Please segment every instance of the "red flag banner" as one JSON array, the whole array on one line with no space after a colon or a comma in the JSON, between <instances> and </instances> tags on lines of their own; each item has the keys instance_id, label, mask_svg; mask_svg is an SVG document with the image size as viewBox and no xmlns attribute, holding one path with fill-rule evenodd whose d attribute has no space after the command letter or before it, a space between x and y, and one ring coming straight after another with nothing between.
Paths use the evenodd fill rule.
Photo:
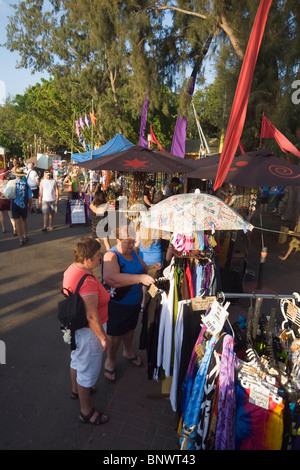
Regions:
<instances>
[{"instance_id":1,"label":"red flag banner","mask_svg":"<svg viewBox=\"0 0 300 470\"><path fill-rule=\"evenodd\" d=\"M242 144L240 140L239 142L239 145L242 155L246 155L244 154L246 153Z\"/></svg>"},{"instance_id":2,"label":"red flag banner","mask_svg":"<svg viewBox=\"0 0 300 470\"><path fill-rule=\"evenodd\" d=\"M157 144L159 146L160 150L165 151L157 139L152 129L152 125L150 123L150 128L151 142Z\"/></svg>"},{"instance_id":3,"label":"red flag banner","mask_svg":"<svg viewBox=\"0 0 300 470\"><path fill-rule=\"evenodd\" d=\"M254 71L267 19L272 0L261 0L256 16L242 66L232 107L231 113L222 150L214 187L215 190L222 186L232 162L238 146L243 129L247 110L248 102L252 81Z\"/></svg>"},{"instance_id":4,"label":"red flag banner","mask_svg":"<svg viewBox=\"0 0 300 470\"><path fill-rule=\"evenodd\" d=\"M263 115L262 122L260 141L260 145L261 147L262 138L274 138L278 144L281 150L285 153L289 152L295 155L300 158L300 152L282 133L267 119L265 115Z\"/></svg>"}]
</instances>

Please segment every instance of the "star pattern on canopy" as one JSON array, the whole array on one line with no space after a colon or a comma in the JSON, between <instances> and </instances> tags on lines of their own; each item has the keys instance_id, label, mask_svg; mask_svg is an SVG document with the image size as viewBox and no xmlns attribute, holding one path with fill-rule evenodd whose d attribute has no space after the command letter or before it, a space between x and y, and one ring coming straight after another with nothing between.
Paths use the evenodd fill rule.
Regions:
<instances>
[{"instance_id":1,"label":"star pattern on canopy","mask_svg":"<svg viewBox=\"0 0 300 470\"><path fill-rule=\"evenodd\" d=\"M135 169L145 167L149 166L148 165L149 161L141 161L136 158L133 160L123 160L124 162L124 167L131 167Z\"/></svg>"}]
</instances>

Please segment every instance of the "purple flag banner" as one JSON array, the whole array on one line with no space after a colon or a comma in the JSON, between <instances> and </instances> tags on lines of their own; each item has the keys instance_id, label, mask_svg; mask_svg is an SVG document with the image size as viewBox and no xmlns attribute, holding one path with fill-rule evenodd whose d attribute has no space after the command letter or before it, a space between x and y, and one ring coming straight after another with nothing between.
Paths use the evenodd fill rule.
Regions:
<instances>
[{"instance_id":1,"label":"purple flag banner","mask_svg":"<svg viewBox=\"0 0 300 470\"><path fill-rule=\"evenodd\" d=\"M84 131L85 125L85 124L82 117L80 115L79 122L81 127Z\"/></svg>"},{"instance_id":2,"label":"purple flag banner","mask_svg":"<svg viewBox=\"0 0 300 470\"><path fill-rule=\"evenodd\" d=\"M87 115L86 113L85 116L85 123L90 130L90 120L88 116Z\"/></svg>"},{"instance_id":3,"label":"purple flag banner","mask_svg":"<svg viewBox=\"0 0 300 470\"><path fill-rule=\"evenodd\" d=\"M144 147L148 148L148 143L146 139L145 138L145 131L147 119L148 106L149 98L147 94L143 105L143 109L142 113L140 130L139 141L139 145Z\"/></svg>"},{"instance_id":4,"label":"purple flag banner","mask_svg":"<svg viewBox=\"0 0 300 470\"><path fill-rule=\"evenodd\" d=\"M183 117L178 116L176 124L172 142L171 153L176 156L183 158L185 157L185 147L187 131L187 119L184 115ZM188 91L189 95L193 95L195 86L197 72L193 71L191 75L191 82L190 87Z\"/></svg>"},{"instance_id":5,"label":"purple flag banner","mask_svg":"<svg viewBox=\"0 0 300 470\"><path fill-rule=\"evenodd\" d=\"M185 156L185 148L187 123L187 119L184 115L182 118L178 115L173 137L171 150L171 154L184 158Z\"/></svg>"}]
</instances>

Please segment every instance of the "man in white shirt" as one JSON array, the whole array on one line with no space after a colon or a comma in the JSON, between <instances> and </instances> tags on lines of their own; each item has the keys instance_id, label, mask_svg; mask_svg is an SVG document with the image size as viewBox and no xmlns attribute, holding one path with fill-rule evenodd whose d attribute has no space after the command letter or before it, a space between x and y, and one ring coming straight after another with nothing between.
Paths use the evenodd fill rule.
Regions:
<instances>
[{"instance_id":1,"label":"man in white shirt","mask_svg":"<svg viewBox=\"0 0 300 470\"><path fill-rule=\"evenodd\" d=\"M33 197L36 201L36 204L37 212L41 212L37 206L37 202L39 197L39 176L38 174L33 167L34 167L34 164L30 162L30 163L27 164L27 177L26 175L27 182L31 189L33 196ZM35 212L33 208L32 207L31 212Z\"/></svg>"},{"instance_id":2,"label":"man in white shirt","mask_svg":"<svg viewBox=\"0 0 300 470\"><path fill-rule=\"evenodd\" d=\"M41 181L39 191L39 205L41 205L44 216L44 225L42 231L46 232L49 230L53 230L53 220L54 214L57 210L59 195L58 187L56 181L52 179L49 171L44 172L44 177ZM47 226L49 222L49 226Z\"/></svg>"},{"instance_id":3,"label":"man in white shirt","mask_svg":"<svg viewBox=\"0 0 300 470\"><path fill-rule=\"evenodd\" d=\"M164 198L167 198L175 194L176 194L175 188L180 185L180 181L178 177L173 177L169 183L164 187L163 192Z\"/></svg>"}]
</instances>

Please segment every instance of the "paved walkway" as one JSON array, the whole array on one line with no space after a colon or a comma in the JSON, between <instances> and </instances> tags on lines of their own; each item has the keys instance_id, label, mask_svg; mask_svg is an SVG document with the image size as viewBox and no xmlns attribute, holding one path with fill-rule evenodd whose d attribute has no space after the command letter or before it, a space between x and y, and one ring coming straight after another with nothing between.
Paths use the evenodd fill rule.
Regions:
<instances>
[{"instance_id":1,"label":"paved walkway","mask_svg":"<svg viewBox=\"0 0 300 470\"><path fill-rule=\"evenodd\" d=\"M0 398L1 408L0 431L0 449L74 449L139 450L176 449L177 434L174 428L174 416L168 399L163 398L157 399L149 398L149 394L160 395L162 390L160 382L148 381L145 350L140 352L145 364L139 369L120 357L117 366L118 379L115 385L106 383L101 373L97 386L99 391L92 396L95 407L110 414L111 420L106 426L95 427L79 423L79 403L70 399L69 357L71 349L63 342L57 318L57 302L62 299L60 292L63 271L73 262L73 246L81 236L90 235L90 228L81 225L70 227L65 224L64 204L60 202L60 209L54 220L55 229L51 232L41 232L43 216L36 213L28 215L29 241L25 246L19 247L18 237L13 236L10 223L7 217L7 232L0 235L0 294L1 298L0 317L0 340L6 343L6 364L0 365ZM135 336L135 345L139 340L139 328Z\"/></svg>"},{"instance_id":2,"label":"paved walkway","mask_svg":"<svg viewBox=\"0 0 300 470\"><path fill-rule=\"evenodd\" d=\"M118 450L177 450L177 435L175 427L175 417L167 398L152 398L162 393L162 383L147 380L146 351L140 352L145 364L139 369L120 357L117 364L118 382L113 385L106 383L102 374L97 385L99 390L92 398L97 408L110 414L110 422L104 426L96 427L79 423L79 403L70 399L69 357L69 346L63 343L57 318L57 302L62 298L60 292L63 271L73 260L73 246L81 236L90 234L90 228L82 226L69 227L65 223L63 202L54 221L55 231L42 233L42 214L29 214L29 242L23 247L19 247L18 240L13 234L8 221L6 234L0 234L0 294L1 298L0 315L0 340L6 343L6 364L0 365L0 398L1 408L0 431L0 449L38 449L51 450L55 449ZM286 251L288 245L280 246L274 242L274 236L268 235L266 241L272 240L272 248L269 252L264 272L265 285L281 293L289 294L299 289L299 254L291 257L285 262L279 261L278 256ZM253 236L253 244L250 249L249 266L255 273L259 272L260 234L256 232ZM247 304L243 302L233 307L239 313L244 315L247 310ZM135 337L135 346L139 339L139 329Z\"/></svg>"}]
</instances>

